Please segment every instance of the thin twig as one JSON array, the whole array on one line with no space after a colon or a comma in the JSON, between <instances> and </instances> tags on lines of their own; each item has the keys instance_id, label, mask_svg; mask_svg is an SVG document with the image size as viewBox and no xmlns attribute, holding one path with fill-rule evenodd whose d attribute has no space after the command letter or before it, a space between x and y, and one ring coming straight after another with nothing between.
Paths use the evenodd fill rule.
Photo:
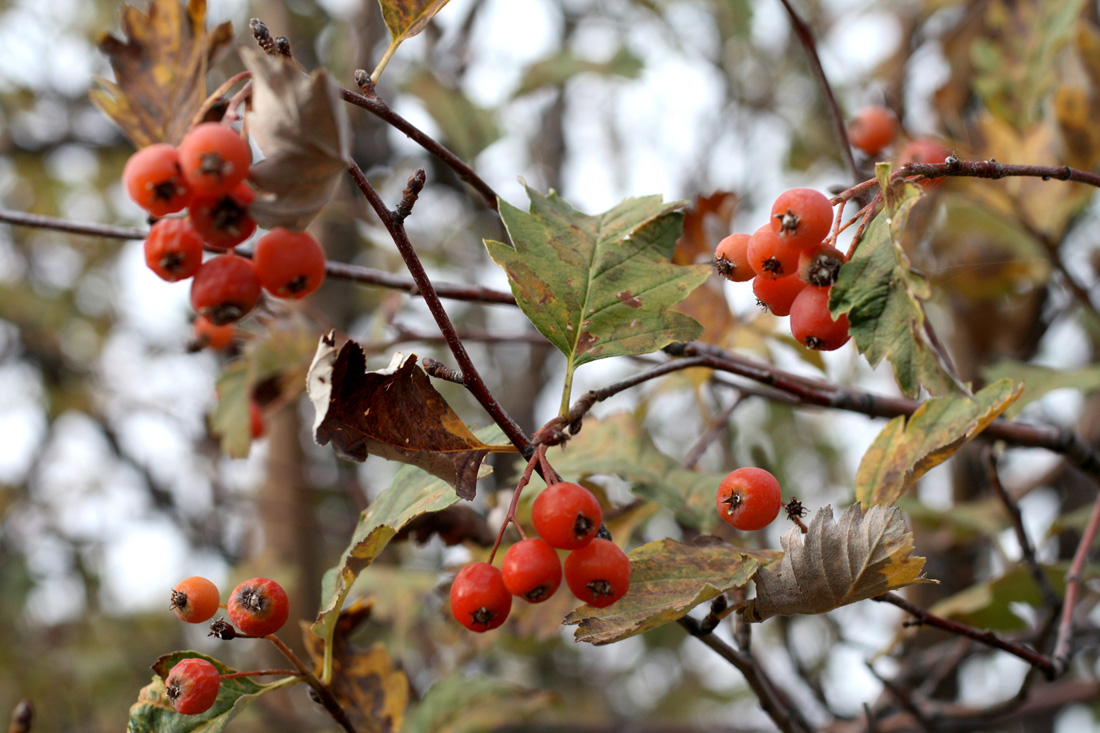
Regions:
<instances>
[{"instance_id":1,"label":"thin twig","mask_svg":"<svg viewBox=\"0 0 1100 733\"><path fill-rule=\"evenodd\" d=\"M872 598L876 601L889 603L903 609L918 619L919 623L939 628L957 635L966 637L1016 656L1042 671L1049 679L1054 676L1055 666L1051 658L1023 645L1003 639L988 630L980 630L957 621L940 617L910 602L896 593L888 592Z\"/></svg>"},{"instance_id":2,"label":"thin twig","mask_svg":"<svg viewBox=\"0 0 1100 733\"><path fill-rule=\"evenodd\" d=\"M727 430L729 421L733 413L739 406L746 396L744 393L737 393L732 402L720 414L713 418L708 428L691 449L681 464L686 468L693 469L707 449L723 432Z\"/></svg>"},{"instance_id":3,"label":"thin twig","mask_svg":"<svg viewBox=\"0 0 1100 733\"><path fill-rule=\"evenodd\" d=\"M1073 616L1080 587L1081 577L1100 525L1100 494L1095 501L1091 515L1077 547L1068 573L1065 577L1066 587L1060 623L1052 656L1054 660L1054 676L1059 676L1067 670L1070 659L1070 646L1073 628Z\"/></svg>"},{"instance_id":4,"label":"thin twig","mask_svg":"<svg viewBox=\"0 0 1100 733\"><path fill-rule=\"evenodd\" d=\"M513 445L525 455L529 455L533 447L522 429L504 409L490 391L480 375L457 333L405 230L403 223L387 207L357 164L352 163L348 170L354 182L389 232L411 275L461 371L464 383L469 391L504 432ZM421 169L410 181L410 185L414 185L414 179L421 179L424 174Z\"/></svg>"},{"instance_id":5,"label":"thin twig","mask_svg":"<svg viewBox=\"0 0 1100 733\"><path fill-rule=\"evenodd\" d=\"M349 718L347 713L332 693L298 657L293 651L274 634L264 637L279 649L282 654L288 659L301 674L305 680L316 692L321 703L330 715L342 728L350 733L356 733L356 729Z\"/></svg>"}]
</instances>

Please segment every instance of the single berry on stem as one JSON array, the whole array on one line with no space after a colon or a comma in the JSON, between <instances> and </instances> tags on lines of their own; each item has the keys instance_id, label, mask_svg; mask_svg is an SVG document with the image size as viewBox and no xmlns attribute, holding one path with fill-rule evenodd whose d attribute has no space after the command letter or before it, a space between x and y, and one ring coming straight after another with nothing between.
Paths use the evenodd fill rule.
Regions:
<instances>
[{"instance_id":1,"label":"single berry on stem","mask_svg":"<svg viewBox=\"0 0 1100 733\"><path fill-rule=\"evenodd\" d=\"M592 541L599 529L602 521L602 511L596 497L581 485L568 482L559 482L549 486L538 495L532 505L532 522L538 534L554 548L565 549L578 549Z\"/></svg>"},{"instance_id":2,"label":"single berry on stem","mask_svg":"<svg viewBox=\"0 0 1100 733\"><path fill-rule=\"evenodd\" d=\"M185 135L178 148L180 169L196 195L213 195L225 193L233 189L247 177L251 158L251 151L247 142L233 129L218 122L206 122L195 126Z\"/></svg>"},{"instance_id":3,"label":"single berry on stem","mask_svg":"<svg viewBox=\"0 0 1100 733\"><path fill-rule=\"evenodd\" d=\"M198 576L192 576L181 581L176 585L171 594L170 609L182 620L189 623L202 623L212 618L217 612L220 602L220 594L215 584L206 578Z\"/></svg>"},{"instance_id":4,"label":"single berry on stem","mask_svg":"<svg viewBox=\"0 0 1100 733\"><path fill-rule=\"evenodd\" d=\"M143 244L144 255L147 266L162 279L168 282L176 282L193 276L202 264L203 252L203 241L188 218L164 218L154 223Z\"/></svg>"},{"instance_id":5,"label":"single berry on stem","mask_svg":"<svg viewBox=\"0 0 1100 733\"><path fill-rule=\"evenodd\" d=\"M775 201L771 209L770 227L790 247L801 249L813 246L823 241L828 235L833 223L833 209L827 197L814 189L804 188L794 188L783 193Z\"/></svg>"},{"instance_id":6,"label":"single berry on stem","mask_svg":"<svg viewBox=\"0 0 1100 733\"><path fill-rule=\"evenodd\" d=\"M511 546L505 554L501 568L503 580L508 590L512 595L519 596L532 603L539 603L549 599L560 585L563 573L561 562L554 548L545 540L538 538L527 538Z\"/></svg>"},{"instance_id":7,"label":"single berry on stem","mask_svg":"<svg viewBox=\"0 0 1100 733\"><path fill-rule=\"evenodd\" d=\"M897 117L890 109L880 106L872 106L860 110L848 123L847 132L851 145L868 155L873 155L892 143L897 133L898 123Z\"/></svg>"},{"instance_id":8,"label":"single berry on stem","mask_svg":"<svg viewBox=\"0 0 1100 733\"><path fill-rule=\"evenodd\" d=\"M192 192L180 168L178 150L168 143L158 143L144 147L131 155L123 169L122 182L130 198L154 217L160 217L183 210L190 202Z\"/></svg>"},{"instance_id":9,"label":"single berry on stem","mask_svg":"<svg viewBox=\"0 0 1100 733\"><path fill-rule=\"evenodd\" d=\"M793 337L808 348L824 351L833 351L843 346L850 339L849 322L846 314L841 314L838 318L834 318L829 309L829 302L831 287L819 288L811 286L798 295L791 307L790 317L790 326Z\"/></svg>"},{"instance_id":10,"label":"single berry on stem","mask_svg":"<svg viewBox=\"0 0 1100 733\"><path fill-rule=\"evenodd\" d=\"M763 469L752 467L743 467L730 472L720 483L716 498L716 505L721 518L735 528L744 531L754 531L764 528L778 516L782 503L781 489L778 482L771 473Z\"/></svg>"},{"instance_id":11,"label":"single berry on stem","mask_svg":"<svg viewBox=\"0 0 1100 733\"><path fill-rule=\"evenodd\" d=\"M506 587L500 570L486 562L477 562L466 566L456 576L450 589L451 612L455 619L464 626L474 632L483 632L494 629L503 624L510 612L513 597Z\"/></svg>"},{"instance_id":12,"label":"single berry on stem","mask_svg":"<svg viewBox=\"0 0 1100 733\"><path fill-rule=\"evenodd\" d=\"M326 259L320 244L309 233L276 228L259 238L253 251L253 265L264 289L276 297L298 299L302 298L316 290L324 279Z\"/></svg>"},{"instance_id":13,"label":"single berry on stem","mask_svg":"<svg viewBox=\"0 0 1100 733\"><path fill-rule=\"evenodd\" d=\"M628 591L631 572L630 559L613 541L597 538L586 546L573 551L567 556L564 567L564 576L571 591L579 600L599 608L608 606L620 599Z\"/></svg>"},{"instance_id":14,"label":"single berry on stem","mask_svg":"<svg viewBox=\"0 0 1100 733\"><path fill-rule=\"evenodd\" d=\"M258 577L243 582L236 587L230 596L227 606L228 615L237 628L251 636L262 637L277 632L285 623L289 616L289 602L285 590L274 580Z\"/></svg>"},{"instance_id":15,"label":"single berry on stem","mask_svg":"<svg viewBox=\"0 0 1100 733\"><path fill-rule=\"evenodd\" d=\"M166 693L170 703L177 712L184 715L197 715L205 712L213 706L216 700L220 686L219 670L209 661L196 657L190 657L182 660L173 666L165 680Z\"/></svg>"}]
</instances>

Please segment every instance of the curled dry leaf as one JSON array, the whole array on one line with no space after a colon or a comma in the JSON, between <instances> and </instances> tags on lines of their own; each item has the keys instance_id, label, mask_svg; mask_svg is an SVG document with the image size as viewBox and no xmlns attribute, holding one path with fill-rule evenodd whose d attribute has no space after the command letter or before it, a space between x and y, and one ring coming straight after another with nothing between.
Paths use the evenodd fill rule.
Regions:
<instances>
[{"instance_id":1,"label":"curled dry leaf","mask_svg":"<svg viewBox=\"0 0 1100 733\"><path fill-rule=\"evenodd\" d=\"M864 515L858 503L847 509L838 521L834 521L831 506L824 507L815 514L805 536L795 527L782 536L781 543L785 554L777 572L763 567L755 576L757 594L743 609L744 620L758 622L777 615L818 614L912 584L933 581L920 576L926 559L912 555L914 537L906 530L900 508L874 505Z\"/></svg>"},{"instance_id":2,"label":"curled dry leaf","mask_svg":"<svg viewBox=\"0 0 1100 733\"><path fill-rule=\"evenodd\" d=\"M339 179L345 174L349 164L349 125L338 87L323 67L307 76L292 59L284 56L270 56L255 48L241 49L242 60L252 75L252 103L248 120L250 133L265 157L251 168L250 177L259 189L256 201L248 209L255 222L266 228L282 227L295 230L303 230L333 196Z\"/></svg>"},{"instance_id":3,"label":"curled dry leaf","mask_svg":"<svg viewBox=\"0 0 1100 733\"><path fill-rule=\"evenodd\" d=\"M418 467L448 482L462 498L473 499L481 462L491 452L517 452L512 445L487 445L474 435L431 384L427 375L416 365L416 356L396 354L387 369L367 372L363 349L352 340L337 350L333 333L322 336L307 378L307 391L315 408L314 437L320 445L331 443L338 454L351 460L364 461L370 453Z\"/></svg>"},{"instance_id":4,"label":"curled dry leaf","mask_svg":"<svg viewBox=\"0 0 1100 733\"><path fill-rule=\"evenodd\" d=\"M184 8L177 0L152 0L147 14L132 6L123 5L121 21L122 38L104 33L98 41L99 50L108 57L115 76L114 81L96 77L99 88L90 93L91 100L123 130L124 134L139 148L158 142L179 143L206 97L205 78L207 69L232 40L232 28L228 22L219 25L208 33L206 29L206 0L190 0Z\"/></svg>"}]
</instances>

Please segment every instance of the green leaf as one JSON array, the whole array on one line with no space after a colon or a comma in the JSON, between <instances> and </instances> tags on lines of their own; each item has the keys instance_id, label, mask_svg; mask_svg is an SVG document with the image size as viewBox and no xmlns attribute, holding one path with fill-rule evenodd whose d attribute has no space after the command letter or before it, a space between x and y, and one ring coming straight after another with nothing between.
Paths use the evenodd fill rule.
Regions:
<instances>
[{"instance_id":1,"label":"green leaf","mask_svg":"<svg viewBox=\"0 0 1100 733\"><path fill-rule=\"evenodd\" d=\"M603 62L595 62L578 57L568 49L560 50L556 55L537 61L528 67L517 90L513 93L513 97L519 97L547 87L559 87L577 74L589 73L633 79L637 78L644 67L643 61L626 48L620 48L611 59Z\"/></svg>"},{"instance_id":2,"label":"green leaf","mask_svg":"<svg viewBox=\"0 0 1100 733\"><path fill-rule=\"evenodd\" d=\"M574 370L585 363L612 356L650 353L676 341L691 341L701 333L701 326L688 316L670 310L705 280L712 270L709 265L679 266L670 262L682 225L683 214L675 210L681 203L664 203L659 196L628 199L596 217L577 212L552 191L547 197L527 187L531 201L530 212L523 212L501 200L500 212L513 245L486 240L490 255L506 272L520 307L540 332L567 356L566 387L562 405L566 404Z\"/></svg>"},{"instance_id":3,"label":"green leaf","mask_svg":"<svg viewBox=\"0 0 1100 733\"><path fill-rule=\"evenodd\" d=\"M1025 630L1030 625L1011 608L1012 603L1023 603L1039 609L1044 603L1042 593L1028 569L1022 565L1017 565L998 578L974 585L934 604L929 608L929 612L941 617L954 619L977 628L1008 632ZM1067 568L1064 564L1060 566L1044 566L1043 568L1055 591L1061 593L1064 589L1064 576Z\"/></svg>"},{"instance_id":4,"label":"green leaf","mask_svg":"<svg viewBox=\"0 0 1100 733\"><path fill-rule=\"evenodd\" d=\"M1076 389L1087 395L1100 389L1100 367L1092 366L1069 370L1060 370L1042 366L1009 360L1000 362L983 370L983 377L988 381L1006 378L1011 378L1021 382L1023 386L1023 394L1005 413L1006 417L1016 417L1026 405L1037 401L1050 392L1060 389Z\"/></svg>"},{"instance_id":5,"label":"green leaf","mask_svg":"<svg viewBox=\"0 0 1100 733\"><path fill-rule=\"evenodd\" d=\"M1007 378L987 386L972 397L956 396L929 399L910 416L898 416L887 423L862 458L856 477L856 497L865 507L878 504L891 505L922 475L951 456L983 430L1018 398L1022 388Z\"/></svg>"},{"instance_id":6,"label":"green leaf","mask_svg":"<svg viewBox=\"0 0 1100 733\"><path fill-rule=\"evenodd\" d=\"M876 366L885 358L891 362L898 385L906 396L917 397L922 386L935 395L967 390L944 366L927 333L930 329L922 304L932 294L927 279L911 269L901 245L901 238L910 210L920 199L920 188L907 182L889 183L889 164L879 164L875 169L887 201L884 210L874 219L849 262L843 266L830 298L830 309L834 316L847 313L853 340L872 366Z\"/></svg>"},{"instance_id":7,"label":"green leaf","mask_svg":"<svg viewBox=\"0 0 1100 733\"><path fill-rule=\"evenodd\" d=\"M448 0L379 0L384 21L391 36L391 43L371 76L372 82L377 83L382 72L402 42L420 33L431 19L437 13L447 4Z\"/></svg>"},{"instance_id":8,"label":"green leaf","mask_svg":"<svg viewBox=\"0 0 1100 733\"><path fill-rule=\"evenodd\" d=\"M472 160L483 150L500 137L500 131L496 124L494 112L478 106L459 90L444 83L427 68L407 78L403 84L404 90L418 97L440 129L442 142L464 160Z\"/></svg>"},{"instance_id":9,"label":"green leaf","mask_svg":"<svg viewBox=\"0 0 1100 733\"><path fill-rule=\"evenodd\" d=\"M142 689L137 700L130 709L127 731L131 733L215 733L222 730L247 704L266 692L298 681L294 677L265 685L259 684L249 677L222 680L217 699L211 709L199 715L182 715L176 712L167 697L164 680L173 666L183 659L193 657L205 659L215 665L221 674L231 674L237 671L213 658L193 651L178 651L160 657L154 665L155 674L150 684Z\"/></svg>"},{"instance_id":10,"label":"green leaf","mask_svg":"<svg viewBox=\"0 0 1100 733\"><path fill-rule=\"evenodd\" d=\"M744 586L751 580L761 564L761 560L747 555L724 543L701 547L682 544L665 538L636 548L629 555L631 562L631 582L627 594L615 603L601 610L585 604L567 616L563 623L578 626L574 635L575 640L600 645L615 642L679 619L696 606L730 590Z\"/></svg>"},{"instance_id":11,"label":"green leaf","mask_svg":"<svg viewBox=\"0 0 1100 733\"><path fill-rule=\"evenodd\" d=\"M678 522L704 532L710 531L719 520L715 507L715 498L718 485L726 474L693 471L685 468L676 460L659 451L646 431L625 411L600 419L586 418L581 433L571 440L567 450L553 459L554 469L577 480L597 474L611 474L631 483L630 489L635 495L651 500L673 512Z\"/></svg>"},{"instance_id":12,"label":"green leaf","mask_svg":"<svg viewBox=\"0 0 1100 733\"><path fill-rule=\"evenodd\" d=\"M471 678L457 674L436 682L407 716L403 733L480 733L508 724L521 723L555 702L551 694L508 682L486 678Z\"/></svg>"},{"instance_id":13,"label":"green leaf","mask_svg":"<svg viewBox=\"0 0 1100 733\"><path fill-rule=\"evenodd\" d=\"M326 572L322 581L321 610L311 628L321 638L329 638L340 609L357 576L369 566L395 535L412 520L425 513L439 511L457 502L459 497L447 482L411 465L405 465L397 472L391 486L380 494L370 506L362 512L351 539L338 564ZM482 440L504 441L502 431L495 425L474 432ZM487 475L490 469L484 465L482 475Z\"/></svg>"}]
</instances>

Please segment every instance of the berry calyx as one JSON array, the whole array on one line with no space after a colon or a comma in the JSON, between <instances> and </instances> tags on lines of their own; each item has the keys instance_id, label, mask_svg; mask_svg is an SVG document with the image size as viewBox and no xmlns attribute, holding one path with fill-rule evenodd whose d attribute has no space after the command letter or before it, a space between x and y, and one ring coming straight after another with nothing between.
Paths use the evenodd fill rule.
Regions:
<instances>
[{"instance_id":1,"label":"berry calyx","mask_svg":"<svg viewBox=\"0 0 1100 733\"><path fill-rule=\"evenodd\" d=\"M260 577L242 582L234 589L227 604L227 612L232 622L243 632L251 636L261 637L277 632L285 623L289 616L289 601L285 591L275 580Z\"/></svg>"},{"instance_id":2,"label":"berry calyx","mask_svg":"<svg viewBox=\"0 0 1100 733\"><path fill-rule=\"evenodd\" d=\"M890 109L880 106L872 106L860 110L855 117L850 120L847 127L848 138L851 145L868 155L873 155L892 143L897 133L898 123L897 117Z\"/></svg>"},{"instance_id":3,"label":"berry calyx","mask_svg":"<svg viewBox=\"0 0 1100 733\"><path fill-rule=\"evenodd\" d=\"M779 483L771 473L763 469L752 467L743 467L730 472L720 483L716 499L716 505L721 518L735 528L744 531L754 531L764 528L778 516L782 503L782 497Z\"/></svg>"},{"instance_id":4,"label":"berry calyx","mask_svg":"<svg viewBox=\"0 0 1100 733\"><path fill-rule=\"evenodd\" d=\"M248 213L248 207L255 198L255 193L247 184L242 182L229 192L211 195L196 196L191 203L189 214L192 224L205 243L213 247L229 250L248 239L256 229L256 224Z\"/></svg>"},{"instance_id":5,"label":"berry calyx","mask_svg":"<svg viewBox=\"0 0 1100 733\"><path fill-rule=\"evenodd\" d=\"M505 554L501 568L504 584L512 595L519 596L532 603L539 603L549 599L560 585L563 573L561 562L554 548L542 538L527 538L511 546Z\"/></svg>"},{"instance_id":6,"label":"berry calyx","mask_svg":"<svg viewBox=\"0 0 1100 733\"><path fill-rule=\"evenodd\" d=\"M265 290L279 298L302 298L316 290L324 279L326 259L320 244L308 233L276 228L261 237L256 243L253 255L253 266Z\"/></svg>"},{"instance_id":7,"label":"berry calyx","mask_svg":"<svg viewBox=\"0 0 1100 733\"><path fill-rule=\"evenodd\" d=\"M750 239L750 235L742 233L736 233L723 238L716 247L715 256L715 264L718 274L724 278L733 282L744 282L752 279L757 274L748 261L748 246Z\"/></svg>"},{"instance_id":8,"label":"berry calyx","mask_svg":"<svg viewBox=\"0 0 1100 733\"><path fill-rule=\"evenodd\" d=\"M796 274L793 274L776 280L760 277L753 280L753 292L758 299L758 303L774 315L780 317L789 315L792 304L799 293L809 285Z\"/></svg>"},{"instance_id":9,"label":"berry calyx","mask_svg":"<svg viewBox=\"0 0 1100 733\"><path fill-rule=\"evenodd\" d=\"M538 534L553 547L560 549L578 549L592 541L599 529L602 521L602 511L596 497L581 485L568 482L559 482L549 486L538 495L532 505L532 522Z\"/></svg>"},{"instance_id":10,"label":"berry calyx","mask_svg":"<svg viewBox=\"0 0 1100 733\"><path fill-rule=\"evenodd\" d=\"M199 316L194 319L193 325L193 349L197 350L207 348L217 351L229 350L235 340L237 329L236 325L232 323L217 326L204 316Z\"/></svg>"},{"instance_id":11,"label":"berry calyx","mask_svg":"<svg viewBox=\"0 0 1100 733\"><path fill-rule=\"evenodd\" d=\"M631 571L630 559L613 541L597 538L584 547L573 551L567 556L564 566L564 577L571 591L579 600L599 608L608 606L620 599L628 591Z\"/></svg>"},{"instance_id":12,"label":"berry calyx","mask_svg":"<svg viewBox=\"0 0 1100 733\"><path fill-rule=\"evenodd\" d=\"M804 282L817 287L828 287L836 281L841 267L847 260L845 254L831 245L823 243L802 251L799 258L798 275Z\"/></svg>"},{"instance_id":13,"label":"berry calyx","mask_svg":"<svg viewBox=\"0 0 1100 733\"><path fill-rule=\"evenodd\" d=\"M145 260L148 267L162 279L168 282L176 282L193 276L201 266L203 253L203 241L187 218L167 218L158 220L152 227L143 245Z\"/></svg>"},{"instance_id":14,"label":"berry calyx","mask_svg":"<svg viewBox=\"0 0 1100 733\"><path fill-rule=\"evenodd\" d=\"M775 280L795 274L798 266L799 250L791 246L780 237L768 224L757 229L751 236L747 245L747 255L748 264L755 273L757 278Z\"/></svg>"},{"instance_id":15,"label":"berry calyx","mask_svg":"<svg viewBox=\"0 0 1100 733\"><path fill-rule=\"evenodd\" d=\"M829 309L829 300L831 288L817 288L811 286L798 295L791 307L790 329L794 338L807 347L815 350L830 351L838 349L850 339L849 322L845 313L834 319Z\"/></svg>"},{"instance_id":16,"label":"berry calyx","mask_svg":"<svg viewBox=\"0 0 1100 733\"><path fill-rule=\"evenodd\" d=\"M258 302L262 292L261 285L249 260L232 254L216 256L203 264L193 278L190 296L192 309L215 325L224 325L238 320L252 310Z\"/></svg>"},{"instance_id":17,"label":"berry calyx","mask_svg":"<svg viewBox=\"0 0 1100 733\"><path fill-rule=\"evenodd\" d=\"M805 188L794 188L783 193L775 201L771 209L770 227L788 246L799 249L813 246L823 241L830 231L833 220L833 210L828 198L823 194L813 189Z\"/></svg>"},{"instance_id":18,"label":"berry calyx","mask_svg":"<svg viewBox=\"0 0 1100 733\"><path fill-rule=\"evenodd\" d=\"M154 217L159 217L180 211L187 207L192 196L192 191L180 168L178 150L168 143L157 143L143 148L131 155L123 169L122 182L131 199Z\"/></svg>"},{"instance_id":19,"label":"berry calyx","mask_svg":"<svg viewBox=\"0 0 1100 733\"><path fill-rule=\"evenodd\" d=\"M510 611L513 597L506 587L500 570L486 562L477 562L466 566L456 576L450 589L451 612L456 620L470 630L479 633L495 629L504 623Z\"/></svg>"},{"instance_id":20,"label":"berry calyx","mask_svg":"<svg viewBox=\"0 0 1100 733\"><path fill-rule=\"evenodd\" d=\"M220 596L217 586L211 581L201 576L192 576L179 582L172 591L170 605L171 610L182 620L189 623L202 623L212 618L217 612L220 602Z\"/></svg>"},{"instance_id":21,"label":"berry calyx","mask_svg":"<svg viewBox=\"0 0 1100 733\"><path fill-rule=\"evenodd\" d=\"M205 712L213 706L216 700L220 686L219 670L209 661L196 657L191 657L182 660L173 666L165 680L166 694L174 709L179 713L185 715L197 715Z\"/></svg>"},{"instance_id":22,"label":"berry calyx","mask_svg":"<svg viewBox=\"0 0 1100 733\"><path fill-rule=\"evenodd\" d=\"M197 125L187 132L178 148L180 170L197 195L215 195L229 192L247 177L251 158L251 151L247 142L233 129L218 122L207 122Z\"/></svg>"}]
</instances>

